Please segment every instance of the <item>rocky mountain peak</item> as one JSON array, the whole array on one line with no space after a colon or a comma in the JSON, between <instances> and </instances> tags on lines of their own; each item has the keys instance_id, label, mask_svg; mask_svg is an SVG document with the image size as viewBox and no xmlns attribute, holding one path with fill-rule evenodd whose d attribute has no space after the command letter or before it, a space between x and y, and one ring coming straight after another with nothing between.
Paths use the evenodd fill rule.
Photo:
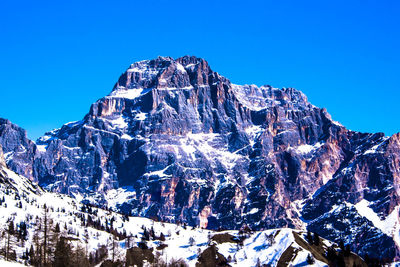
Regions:
<instances>
[{"instance_id":1,"label":"rocky mountain peak","mask_svg":"<svg viewBox=\"0 0 400 267\"><path fill-rule=\"evenodd\" d=\"M126 71L119 79L113 90L130 89L162 89L185 88L191 87L193 85L208 85L208 72L212 72L207 63L204 59L186 56L175 60L170 57L161 57L151 60L146 60L134 63Z\"/></svg>"},{"instance_id":2,"label":"rocky mountain peak","mask_svg":"<svg viewBox=\"0 0 400 267\"><path fill-rule=\"evenodd\" d=\"M310 104L303 93L293 88L275 88L271 86L237 85L212 70L206 61L200 58L186 56L176 59L165 57L134 63L122 74L110 94L96 101L82 120L66 124L42 137L31 147L21 131L9 126L0 126L0 144L8 146L6 158L16 172L31 177L50 190L83 197L88 202L137 216L144 216L172 222L179 221L212 229L224 228L239 229L245 225L255 229L282 227L310 228L337 243L345 232L354 249L362 254L366 251L394 259L399 251L389 229L394 229L399 216L400 194L397 185L400 181L399 169L399 134L389 138L383 135L354 132L333 121L327 111ZM363 247L356 241L368 236L368 246ZM24 144L27 154L18 151L19 143ZM381 226L387 219L391 227Z\"/></svg>"},{"instance_id":3,"label":"rocky mountain peak","mask_svg":"<svg viewBox=\"0 0 400 267\"><path fill-rule=\"evenodd\" d=\"M35 143L27 138L27 134L25 130L6 119L0 118L0 145L4 154L5 161L9 168L16 172L21 174L33 180L36 179L33 172L33 161L38 151Z\"/></svg>"}]
</instances>

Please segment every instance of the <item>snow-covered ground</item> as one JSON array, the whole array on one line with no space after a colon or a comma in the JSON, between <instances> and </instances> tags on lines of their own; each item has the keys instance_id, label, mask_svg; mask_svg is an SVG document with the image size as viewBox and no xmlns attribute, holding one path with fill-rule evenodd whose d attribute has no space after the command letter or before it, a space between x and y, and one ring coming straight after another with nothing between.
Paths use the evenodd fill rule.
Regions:
<instances>
[{"instance_id":1,"label":"snow-covered ground","mask_svg":"<svg viewBox=\"0 0 400 267\"><path fill-rule=\"evenodd\" d=\"M159 237L162 233L165 237L165 242L151 237L146 245L167 262L173 259L182 259L191 266L195 266L199 255L207 248L214 244L218 252L228 259L231 266L255 266L258 262L262 264L269 264L276 266L282 254L290 247L295 249L292 258L292 263L306 265L306 258L310 252L295 241L294 235L304 236L304 233L290 229L278 229L262 231L250 232L244 237L236 231L215 232L199 228L187 227L169 223L157 222L146 218L132 217L127 217L111 211L93 208L91 213L86 212L79 200L67 196L45 191L25 178L18 175L4 167L0 167L0 174L5 177L5 182L0 184L0 198L6 200L0 206L0 226L5 230L10 220L16 224L25 221L28 227L28 236L26 242L17 244L15 248L18 260L22 262L21 258L24 251L31 246L36 219L43 216L45 203L49 210L49 216L53 221L53 225L59 223L61 230L61 234L72 238L74 245L79 244L93 253L100 245L110 246L114 237L108 232L85 226L81 218L87 221L89 217L111 227L111 219L113 218L113 228L120 233L126 232L130 239L130 246L136 246L142 239L145 229L154 229L154 236ZM217 234L224 234L234 237L236 241L242 238L242 242L215 242L212 237ZM127 247L127 239L118 241L118 252L117 257L124 261ZM124 192L110 192L109 197L114 197L117 202L118 196ZM0 261L0 266L20 266L16 263L4 263ZM325 263L316 260L314 266L325 266ZM162 243L164 248L160 249Z\"/></svg>"},{"instance_id":2,"label":"snow-covered ground","mask_svg":"<svg viewBox=\"0 0 400 267\"><path fill-rule=\"evenodd\" d=\"M16 262L11 262L0 259L0 266L3 267L21 267L26 265Z\"/></svg>"}]
</instances>

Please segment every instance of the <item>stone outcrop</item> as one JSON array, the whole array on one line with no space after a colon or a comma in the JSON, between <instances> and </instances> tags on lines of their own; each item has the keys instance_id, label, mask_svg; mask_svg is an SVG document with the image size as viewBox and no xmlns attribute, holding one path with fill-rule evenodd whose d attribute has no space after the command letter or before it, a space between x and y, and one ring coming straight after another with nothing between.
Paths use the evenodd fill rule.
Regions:
<instances>
[{"instance_id":1,"label":"stone outcrop","mask_svg":"<svg viewBox=\"0 0 400 267\"><path fill-rule=\"evenodd\" d=\"M303 228L307 226L338 242L352 224L352 217L359 226L346 242L352 243L355 250L361 253L370 253L376 245L384 247L387 258L397 258L398 249L391 234L360 215L361 201L383 221L390 216L398 216L399 197L400 147L399 134L389 138L380 133L370 134L350 131L331 119L327 111L310 104L304 94L292 88L274 88L270 86L236 85L212 70L206 61L200 58L186 56L176 59L161 57L132 64L118 80L110 94L94 103L85 117L80 121L69 123L39 138L36 145L26 139L26 134L18 127L3 123L0 129L0 144L4 147L9 166L15 171L28 177L51 190L72 195L80 194L97 205L107 205L126 213L210 228L238 229L246 225L256 229L283 227ZM371 245L366 249L354 241L368 235ZM330 220L342 223L329 225Z\"/></svg>"}]
</instances>

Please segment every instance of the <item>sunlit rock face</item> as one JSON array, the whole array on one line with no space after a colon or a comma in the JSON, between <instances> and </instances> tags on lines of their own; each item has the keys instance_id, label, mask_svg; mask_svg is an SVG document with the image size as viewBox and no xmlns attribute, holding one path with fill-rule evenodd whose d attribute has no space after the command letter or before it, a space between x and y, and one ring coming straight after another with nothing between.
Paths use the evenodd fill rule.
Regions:
<instances>
[{"instance_id":1,"label":"sunlit rock face","mask_svg":"<svg viewBox=\"0 0 400 267\"><path fill-rule=\"evenodd\" d=\"M161 57L132 64L118 80L110 94L94 103L85 117L80 121L67 124L38 139L37 145L25 140L24 134L10 134L10 140L20 140L28 152L21 158L15 141L8 142L8 134L2 134L0 144L12 152L8 161L12 169L33 179L51 190L74 195L78 194L98 205L107 205L126 213L210 228L238 229L245 225L255 229L283 227L309 228L338 242L356 219L358 225L346 241L352 243L353 249L361 253L372 252L373 248L381 246L388 258L395 258L398 250L392 237L399 232L386 230L396 229L398 222L400 155L399 134L389 138L381 134L366 134L350 131L331 119L327 111L310 104L304 94L292 88L277 89L270 86L236 85L212 70L204 59L186 56L176 59ZM357 239L368 234L370 247L363 249ZM368 216L376 216L382 222L372 222ZM26 169L20 168L21 164L28 164ZM340 224L329 223L336 220ZM379 249L374 252L379 256Z\"/></svg>"}]
</instances>

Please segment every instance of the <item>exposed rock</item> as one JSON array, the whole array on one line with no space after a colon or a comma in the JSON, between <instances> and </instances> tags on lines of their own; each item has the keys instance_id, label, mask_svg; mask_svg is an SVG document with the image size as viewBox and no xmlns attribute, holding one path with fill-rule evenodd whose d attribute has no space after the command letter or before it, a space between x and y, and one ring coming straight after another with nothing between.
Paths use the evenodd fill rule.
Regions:
<instances>
[{"instance_id":1,"label":"exposed rock","mask_svg":"<svg viewBox=\"0 0 400 267\"><path fill-rule=\"evenodd\" d=\"M229 265L227 260L222 254L218 252L216 246L212 245L211 246L204 250L199 256L198 262L196 263L196 267L207 267L220 266L227 267L232 265Z\"/></svg>"},{"instance_id":2,"label":"exposed rock","mask_svg":"<svg viewBox=\"0 0 400 267\"><path fill-rule=\"evenodd\" d=\"M396 233L383 232L382 227L359 215L360 211L355 208L362 200L368 201L369 208L383 220L393 215L398 221L400 165L400 134L387 138L382 134L367 134L350 131L332 120L327 111L310 104L304 94L292 88L274 88L270 86L236 85L212 70L204 59L186 56L175 60L165 57L133 63L120 78L109 95L99 100L91 106L88 114L80 121L67 124L41 137L36 145L27 139L24 131L6 121L0 124L0 143L5 149L7 163L13 170L34 180L51 190L69 194L81 194L96 205L108 205L126 213L210 228L240 229L244 224L256 229L284 227L310 228L324 236L337 241L347 232L354 249L360 253L374 253L377 257L384 252L392 259L398 256L398 248L392 238ZM368 234L369 245L365 248L356 240ZM323 229L331 220L341 223L340 227L334 224L334 230ZM346 231L353 223L357 226L351 234ZM348 206L351 217L343 215ZM342 207L342 212L335 213L338 206Z\"/></svg>"},{"instance_id":3,"label":"exposed rock","mask_svg":"<svg viewBox=\"0 0 400 267\"><path fill-rule=\"evenodd\" d=\"M33 180L37 178L33 172L33 163L36 156L38 152L35 143L28 139L27 135L25 130L12 123L8 120L0 118L0 144L2 148L6 162L7 166L12 170L24 176Z\"/></svg>"},{"instance_id":4,"label":"exposed rock","mask_svg":"<svg viewBox=\"0 0 400 267\"><path fill-rule=\"evenodd\" d=\"M126 255L126 266L134 266L143 267L146 262L149 263L153 263L154 261L153 249L143 249L138 247L134 247L127 250Z\"/></svg>"}]
</instances>

